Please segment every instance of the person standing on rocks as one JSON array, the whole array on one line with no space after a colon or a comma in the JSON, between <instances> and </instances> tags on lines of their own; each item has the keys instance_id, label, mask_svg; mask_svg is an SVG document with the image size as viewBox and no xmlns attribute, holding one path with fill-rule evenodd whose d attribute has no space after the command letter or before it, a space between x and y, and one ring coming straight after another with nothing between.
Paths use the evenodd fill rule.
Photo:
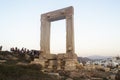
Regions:
<instances>
[{"instance_id":1,"label":"person standing on rocks","mask_svg":"<svg viewBox=\"0 0 120 80\"><path fill-rule=\"evenodd\" d=\"M0 46L0 51L2 51L2 46Z\"/></svg>"}]
</instances>

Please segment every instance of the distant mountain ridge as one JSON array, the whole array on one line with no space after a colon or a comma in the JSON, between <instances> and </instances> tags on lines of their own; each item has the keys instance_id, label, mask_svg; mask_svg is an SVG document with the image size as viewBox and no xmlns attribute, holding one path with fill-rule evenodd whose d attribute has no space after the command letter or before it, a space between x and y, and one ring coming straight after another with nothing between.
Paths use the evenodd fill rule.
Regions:
<instances>
[{"instance_id":1,"label":"distant mountain ridge","mask_svg":"<svg viewBox=\"0 0 120 80\"><path fill-rule=\"evenodd\" d=\"M83 63L89 61L90 61L92 60L86 57L78 57L78 61Z\"/></svg>"},{"instance_id":2,"label":"distant mountain ridge","mask_svg":"<svg viewBox=\"0 0 120 80\"><path fill-rule=\"evenodd\" d=\"M86 57L92 60L100 59L104 59L111 58L111 56L104 56L95 55L91 56Z\"/></svg>"}]
</instances>

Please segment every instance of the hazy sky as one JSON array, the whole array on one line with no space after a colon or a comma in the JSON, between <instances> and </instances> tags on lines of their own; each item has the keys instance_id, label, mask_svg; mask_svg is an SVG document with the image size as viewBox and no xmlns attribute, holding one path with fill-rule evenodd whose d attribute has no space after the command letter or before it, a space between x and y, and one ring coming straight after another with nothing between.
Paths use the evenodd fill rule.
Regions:
<instances>
[{"instance_id":1,"label":"hazy sky","mask_svg":"<svg viewBox=\"0 0 120 80\"><path fill-rule=\"evenodd\" d=\"M11 48L9 47L14 47L16 46L20 48L24 47L30 49L35 49L39 50L40 48L40 14L59 9L70 6L74 6L74 18L75 38L75 52L80 56L98 55L109 56L120 55L120 0L0 0L0 45L3 45L3 49L5 50L9 50ZM51 31L51 51L52 53L65 52L66 48L66 38L65 40L66 35L65 20L61 20L61 21L52 22L51 25L52 26Z\"/></svg>"}]
</instances>

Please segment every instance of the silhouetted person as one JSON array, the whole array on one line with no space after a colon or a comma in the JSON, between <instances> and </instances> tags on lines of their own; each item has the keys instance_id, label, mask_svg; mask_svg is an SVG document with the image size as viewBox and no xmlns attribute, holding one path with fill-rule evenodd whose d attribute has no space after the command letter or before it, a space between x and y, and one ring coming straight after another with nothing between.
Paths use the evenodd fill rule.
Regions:
<instances>
[{"instance_id":1,"label":"silhouetted person","mask_svg":"<svg viewBox=\"0 0 120 80\"><path fill-rule=\"evenodd\" d=\"M2 51L2 46L0 46L0 51Z\"/></svg>"},{"instance_id":2,"label":"silhouetted person","mask_svg":"<svg viewBox=\"0 0 120 80\"><path fill-rule=\"evenodd\" d=\"M27 53L28 55L30 52L28 48Z\"/></svg>"},{"instance_id":3,"label":"silhouetted person","mask_svg":"<svg viewBox=\"0 0 120 80\"><path fill-rule=\"evenodd\" d=\"M21 51L22 55L24 52L24 48L22 48Z\"/></svg>"},{"instance_id":4,"label":"silhouetted person","mask_svg":"<svg viewBox=\"0 0 120 80\"><path fill-rule=\"evenodd\" d=\"M9 50L13 52L14 52L14 48L13 47Z\"/></svg>"},{"instance_id":5,"label":"silhouetted person","mask_svg":"<svg viewBox=\"0 0 120 80\"><path fill-rule=\"evenodd\" d=\"M27 51L26 47L25 49L24 47L24 53L28 52Z\"/></svg>"},{"instance_id":6,"label":"silhouetted person","mask_svg":"<svg viewBox=\"0 0 120 80\"><path fill-rule=\"evenodd\" d=\"M18 48L16 46L15 48L15 52L17 52Z\"/></svg>"}]
</instances>

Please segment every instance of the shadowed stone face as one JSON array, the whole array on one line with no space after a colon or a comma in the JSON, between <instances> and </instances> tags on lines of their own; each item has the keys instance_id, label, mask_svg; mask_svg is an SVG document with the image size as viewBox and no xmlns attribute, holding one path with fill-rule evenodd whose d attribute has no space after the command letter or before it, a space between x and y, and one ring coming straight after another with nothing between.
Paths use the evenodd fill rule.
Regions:
<instances>
[{"instance_id":1,"label":"shadowed stone face","mask_svg":"<svg viewBox=\"0 0 120 80\"><path fill-rule=\"evenodd\" d=\"M45 56L45 54L50 54L50 34L51 22L60 20L65 19L66 19L66 34L67 32L66 37L66 53L74 53L74 33L73 18L73 7L66 7L68 8L61 9L54 11L46 13L41 15L41 39L40 41L41 45L40 43L41 50Z\"/></svg>"}]
</instances>

